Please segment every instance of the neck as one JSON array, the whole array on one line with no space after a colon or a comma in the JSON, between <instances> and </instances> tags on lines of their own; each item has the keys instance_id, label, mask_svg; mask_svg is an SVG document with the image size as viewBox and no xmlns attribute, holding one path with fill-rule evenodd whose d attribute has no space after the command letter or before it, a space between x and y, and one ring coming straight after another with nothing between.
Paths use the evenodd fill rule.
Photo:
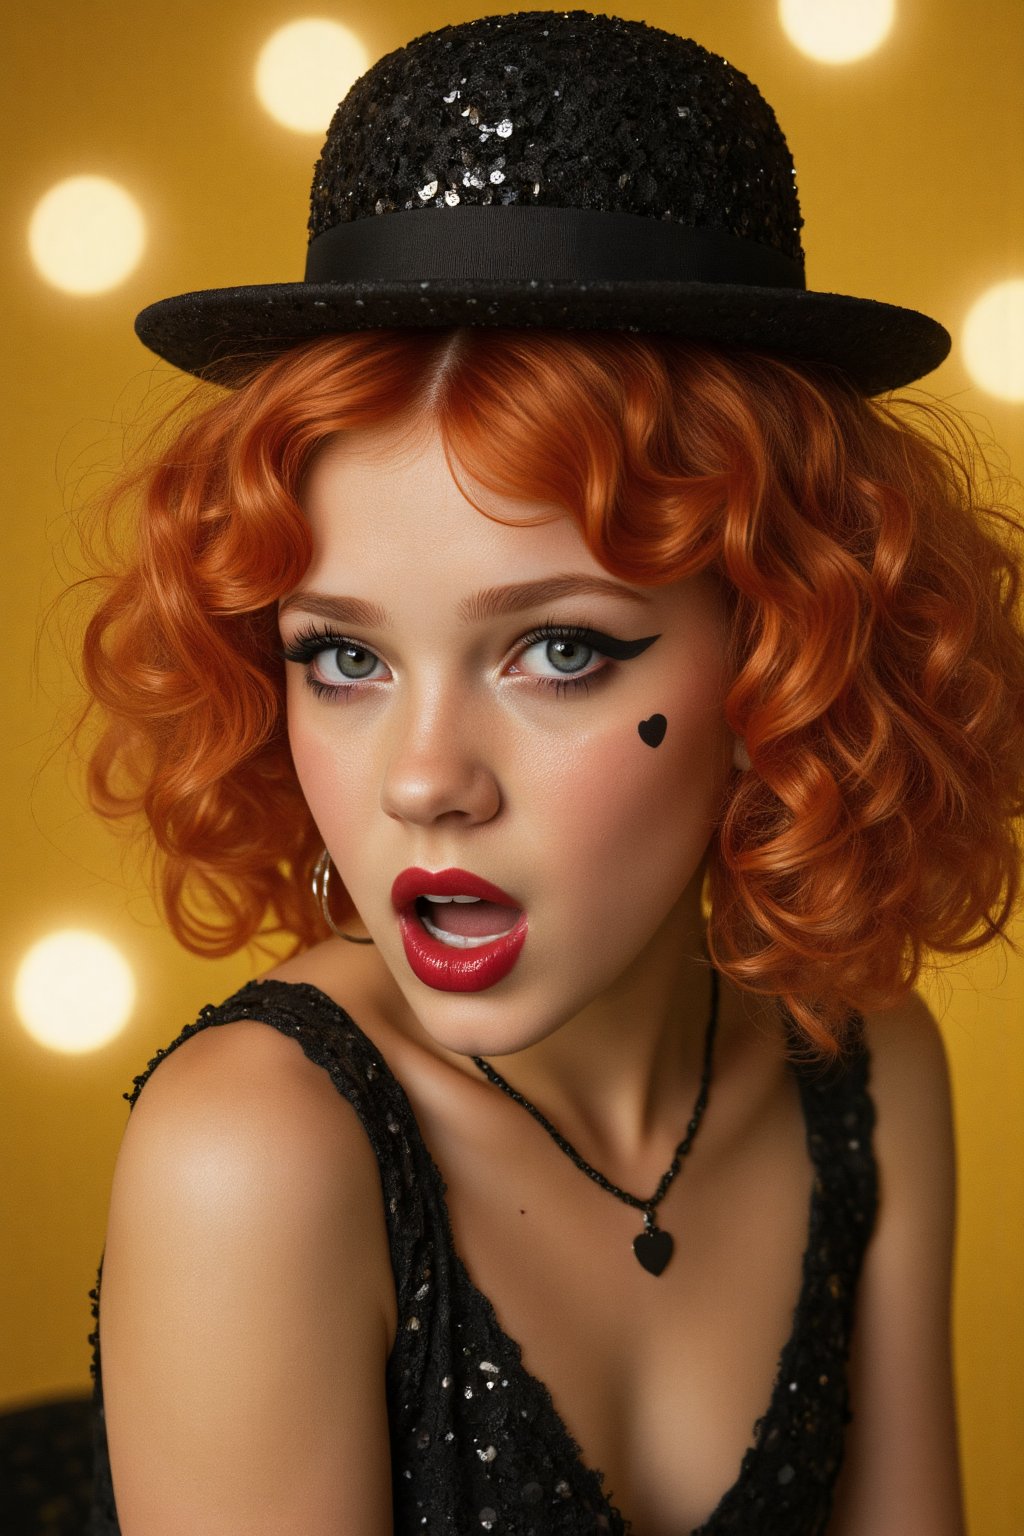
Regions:
<instances>
[{"instance_id":1,"label":"neck","mask_svg":"<svg viewBox=\"0 0 1024 1536\"><path fill-rule=\"evenodd\" d=\"M491 1062L511 1087L535 1104L571 1142L577 1137L593 1148L629 1165L653 1143L678 1142L691 1113L701 1078L712 997L712 976L703 948L704 927L697 900L679 904L646 948L610 988L552 1034L522 1051L505 1054ZM479 1070L467 1061L470 1073Z\"/></svg>"}]
</instances>

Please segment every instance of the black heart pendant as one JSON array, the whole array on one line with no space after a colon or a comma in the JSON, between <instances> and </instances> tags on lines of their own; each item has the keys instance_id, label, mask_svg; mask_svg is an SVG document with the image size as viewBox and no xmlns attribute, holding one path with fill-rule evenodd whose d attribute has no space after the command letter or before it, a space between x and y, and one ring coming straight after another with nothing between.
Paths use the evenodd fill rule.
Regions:
<instances>
[{"instance_id":1,"label":"black heart pendant","mask_svg":"<svg viewBox=\"0 0 1024 1536\"><path fill-rule=\"evenodd\" d=\"M674 1243L670 1234L660 1229L655 1229L641 1232L633 1241L633 1250L639 1262L643 1268L654 1275L660 1275L665 1268L673 1253Z\"/></svg>"},{"instance_id":2,"label":"black heart pendant","mask_svg":"<svg viewBox=\"0 0 1024 1536\"><path fill-rule=\"evenodd\" d=\"M647 719L642 721L638 725L638 732L642 740L653 749L659 746L665 735L667 724L666 718L663 714L655 713Z\"/></svg>"}]
</instances>

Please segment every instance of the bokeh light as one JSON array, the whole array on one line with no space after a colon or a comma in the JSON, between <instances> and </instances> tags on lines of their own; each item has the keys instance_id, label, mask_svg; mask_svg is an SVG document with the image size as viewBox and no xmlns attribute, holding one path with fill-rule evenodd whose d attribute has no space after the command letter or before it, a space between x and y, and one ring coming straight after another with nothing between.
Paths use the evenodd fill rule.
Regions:
<instances>
[{"instance_id":1,"label":"bokeh light","mask_svg":"<svg viewBox=\"0 0 1024 1536\"><path fill-rule=\"evenodd\" d=\"M992 395L1011 401L1024 401L1024 278L1004 281L983 292L969 310L963 326L962 343L965 364L974 381Z\"/></svg>"},{"instance_id":2,"label":"bokeh light","mask_svg":"<svg viewBox=\"0 0 1024 1536\"><path fill-rule=\"evenodd\" d=\"M81 296L105 292L123 282L137 266L145 246L146 235L143 215L135 199L115 181L98 175L78 175L55 184L37 203L30 218L28 238L31 257L41 275L55 287Z\"/></svg>"},{"instance_id":3,"label":"bokeh light","mask_svg":"<svg viewBox=\"0 0 1024 1536\"><path fill-rule=\"evenodd\" d=\"M118 949L106 939L87 930L57 930L34 944L23 958L14 980L14 1008L26 1032L39 1044L65 1054L81 1054L102 1047L122 1031L135 1003L135 983L130 967Z\"/></svg>"},{"instance_id":4,"label":"bokeh light","mask_svg":"<svg viewBox=\"0 0 1024 1536\"><path fill-rule=\"evenodd\" d=\"M256 91L261 102L274 119L297 132L324 134L339 102L370 63L366 49L354 32L336 21L306 17L288 24L273 33L260 52L256 68Z\"/></svg>"},{"instance_id":5,"label":"bokeh light","mask_svg":"<svg viewBox=\"0 0 1024 1536\"><path fill-rule=\"evenodd\" d=\"M894 0L780 0L779 15L783 30L798 49L818 61L828 63L847 63L863 57L878 48L890 32L894 17Z\"/></svg>"}]
</instances>

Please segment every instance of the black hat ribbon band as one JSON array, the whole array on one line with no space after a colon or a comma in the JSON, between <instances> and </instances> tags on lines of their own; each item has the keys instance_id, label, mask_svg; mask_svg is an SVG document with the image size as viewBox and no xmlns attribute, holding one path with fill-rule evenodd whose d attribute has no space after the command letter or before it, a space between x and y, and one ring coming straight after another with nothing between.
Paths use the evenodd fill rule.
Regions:
<instances>
[{"instance_id":1,"label":"black hat ribbon band","mask_svg":"<svg viewBox=\"0 0 1024 1536\"><path fill-rule=\"evenodd\" d=\"M768 246L713 229L695 229L677 222L626 213L548 206L508 204L421 208L366 217L334 225L309 243L305 275L306 283L406 280L572 280L577 282L686 281L803 289L806 283L801 265Z\"/></svg>"}]
</instances>

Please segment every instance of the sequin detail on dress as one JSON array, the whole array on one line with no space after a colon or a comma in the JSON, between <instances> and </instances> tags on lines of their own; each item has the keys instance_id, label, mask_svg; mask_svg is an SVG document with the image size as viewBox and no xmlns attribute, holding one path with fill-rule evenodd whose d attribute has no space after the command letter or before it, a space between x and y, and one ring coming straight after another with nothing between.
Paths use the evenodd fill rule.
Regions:
<instances>
[{"instance_id":1,"label":"sequin detail on dress","mask_svg":"<svg viewBox=\"0 0 1024 1536\"><path fill-rule=\"evenodd\" d=\"M543 1384L523 1368L520 1346L500 1329L491 1303L473 1285L453 1245L443 1181L424 1144L406 1095L368 1038L339 1006L312 985L252 981L219 1007L210 1006L136 1079L131 1104L160 1060L200 1029L247 1018L262 1021L299 1041L308 1058L325 1069L359 1116L379 1162L400 1322L387 1368L395 1536L432 1532L455 1536L488 1529L506 1536L628 1536L630 1524L612 1502L599 1470L588 1467ZM871 1145L873 1109L867 1090L867 1056L861 1052L842 1075L797 1072L815 1176L801 1294L767 1411L756 1427L736 1481L694 1536L824 1536L849 1413L845 1372L856 1283L876 1207L876 1174ZM95 1491L89 1536L118 1536L104 1424L99 1333L102 1262L93 1301Z\"/></svg>"}]
</instances>

